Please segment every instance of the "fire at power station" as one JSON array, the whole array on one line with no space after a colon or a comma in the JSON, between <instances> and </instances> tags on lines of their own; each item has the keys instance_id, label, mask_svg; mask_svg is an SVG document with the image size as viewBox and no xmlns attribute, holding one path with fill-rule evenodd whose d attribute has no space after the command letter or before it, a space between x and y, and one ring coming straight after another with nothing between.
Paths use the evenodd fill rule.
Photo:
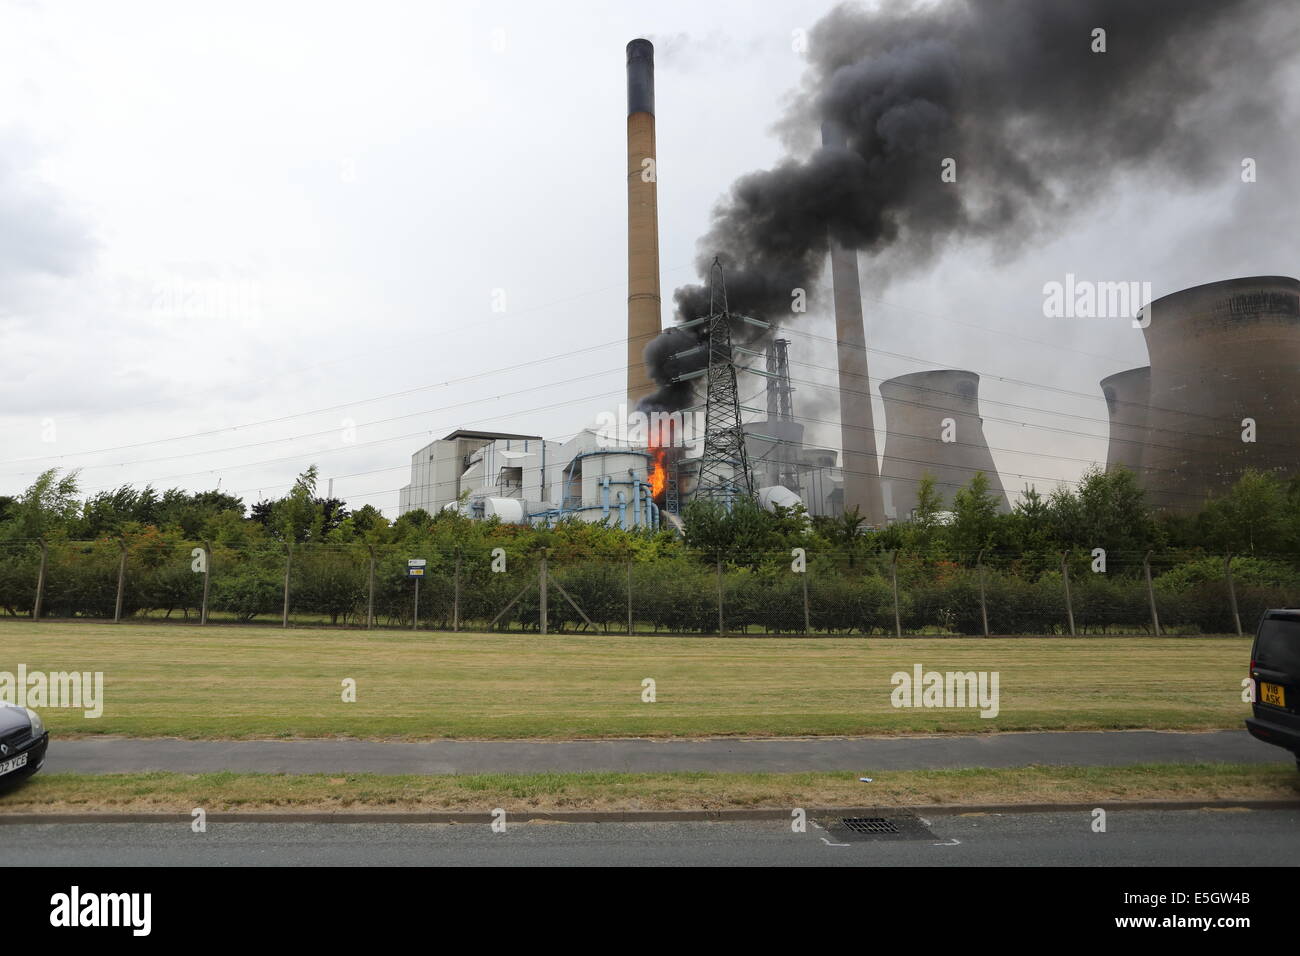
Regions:
<instances>
[{"instance_id":1,"label":"fire at power station","mask_svg":"<svg viewBox=\"0 0 1300 956\"><path fill-rule=\"evenodd\" d=\"M857 248L839 240L829 223L815 252L829 263L835 331L840 446L809 446L790 373L791 340L770 316L750 316L729 306L723 256L708 267L708 284L677 292L678 322L664 330L660 279L653 45L643 38L627 44L627 404L562 443L527 434L459 429L413 454L410 483L400 491L399 511L457 509L475 518L547 525L568 519L610 523L622 528L680 528L683 509L695 497L729 504L744 495L769 508L802 506L810 515L858 514L874 528L912 516L922 478L929 477L945 502L980 473L999 511L1012 506L983 431L976 371L940 368L903 375L879 383L885 439L879 451ZM1211 282L1145 303L1143 332L1151 365L1113 374L1099 383L1110 416L1106 468L1129 468L1157 508L1192 512L1252 468L1289 478L1300 473L1300 397L1290 379L1300 362L1300 282L1290 277L1262 276ZM871 175L841 159L855 147L853 133L838 122L822 123L822 175ZM752 264L740 284L780 286L783 275L754 277Z\"/></svg>"}]
</instances>

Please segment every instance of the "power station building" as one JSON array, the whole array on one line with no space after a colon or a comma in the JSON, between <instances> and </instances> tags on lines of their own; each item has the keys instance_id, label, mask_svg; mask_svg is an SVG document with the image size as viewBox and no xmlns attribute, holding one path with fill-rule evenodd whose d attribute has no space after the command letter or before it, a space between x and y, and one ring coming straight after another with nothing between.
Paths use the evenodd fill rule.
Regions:
<instances>
[{"instance_id":1,"label":"power station building","mask_svg":"<svg viewBox=\"0 0 1300 956\"><path fill-rule=\"evenodd\" d=\"M715 353L726 351L723 367L728 379L741 370L766 380L767 410L734 405L753 414L729 427L742 434L734 457L749 469L743 484L765 508L804 506L811 515L837 515L856 508L871 526L910 516L921 475L934 474L945 500L982 470L1003 510L1007 500L984 438L978 411L978 375L960 371L924 372L891 380L882 387L887 423L884 469L878 463L864 318L856 252L832 243L831 266L837 346L841 450L805 446L805 425L794 415L787 340L767 333L767 370L741 365L729 356L765 354L736 344L721 351L699 337L704 317L667 331L661 329L653 45L639 38L626 47L628 220L627 409L659 402L674 415L708 417L690 395L697 384L713 383ZM709 448L706 435L692 435L704 450L689 451L669 435L611 438L610 434L589 427L561 444L534 435L458 430L413 454L410 483L400 491L399 512L456 508L472 516L514 523L550 523L574 519L609 523L624 528L680 527L679 513L694 490ZM823 129L824 149L847 148L842 131ZM949 418L957 436L950 442L940 434ZM655 351L655 377L646 363L647 346ZM767 322L745 320L768 331Z\"/></svg>"},{"instance_id":2,"label":"power station building","mask_svg":"<svg viewBox=\"0 0 1300 956\"><path fill-rule=\"evenodd\" d=\"M418 450L411 458L411 482L399 491L399 515L420 508L431 514L457 503L463 494L467 495L467 509L483 517L508 514L516 520L522 516L522 502L549 502L549 485L545 479L549 455L554 456L561 445L535 436L460 429Z\"/></svg>"},{"instance_id":3,"label":"power station building","mask_svg":"<svg viewBox=\"0 0 1300 956\"><path fill-rule=\"evenodd\" d=\"M412 481L399 491L399 515L419 508L431 514L455 508L470 516L482 519L495 517L506 523L553 523L566 518L610 522L625 529L659 527L660 515L653 485L654 457L651 451L612 443L596 429L585 429L563 444L534 436L459 430L418 450L412 457Z\"/></svg>"}]
</instances>

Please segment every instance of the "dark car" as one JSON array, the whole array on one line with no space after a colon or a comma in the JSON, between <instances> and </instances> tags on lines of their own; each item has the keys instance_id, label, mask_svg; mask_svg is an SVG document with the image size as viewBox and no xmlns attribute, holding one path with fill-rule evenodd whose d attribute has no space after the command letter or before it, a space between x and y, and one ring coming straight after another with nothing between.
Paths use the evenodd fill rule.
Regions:
<instances>
[{"instance_id":1,"label":"dark car","mask_svg":"<svg viewBox=\"0 0 1300 956\"><path fill-rule=\"evenodd\" d=\"M1300 608L1265 611L1252 648L1250 674L1255 683L1255 698L1252 718L1246 720L1247 729L1257 739L1287 749L1295 755L1300 769L1300 633Z\"/></svg>"},{"instance_id":2,"label":"dark car","mask_svg":"<svg viewBox=\"0 0 1300 956\"><path fill-rule=\"evenodd\" d=\"M49 736L36 712L27 708L0 703L0 790L7 788L39 771L45 760Z\"/></svg>"}]
</instances>

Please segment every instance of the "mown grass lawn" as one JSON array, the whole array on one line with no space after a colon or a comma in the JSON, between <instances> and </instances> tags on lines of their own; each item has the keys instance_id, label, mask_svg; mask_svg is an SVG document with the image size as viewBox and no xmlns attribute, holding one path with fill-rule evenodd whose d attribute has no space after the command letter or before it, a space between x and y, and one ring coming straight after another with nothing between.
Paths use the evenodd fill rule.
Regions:
<instances>
[{"instance_id":1,"label":"mown grass lawn","mask_svg":"<svg viewBox=\"0 0 1300 956\"><path fill-rule=\"evenodd\" d=\"M40 775L0 797L0 812L189 812L196 807L211 811L491 811L634 810L1010 804L1092 802L1099 804L1139 800L1300 800L1300 776L1289 766L1190 764L1111 767L1052 767L873 772L871 784L859 782L857 773L565 773L438 776L353 774L339 776L217 773L195 775L167 773L103 775L69 774Z\"/></svg>"},{"instance_id":2,"label":"mown grass lawn","mask_svg":"<svg viewBox=\"0 0 1300 956\"><path fill-rule=\"evenodd\" d=\"M56 736L91 734L225 738L304 736L536 738L697 735L832 735L1140 728L1167 729L1240 728L1249 708L1240 698L1249 655L1249 638L717 638L634 636L413 633L255 627L0 621L0 671L103 671L105 684L103 717L86 720L78 710L45 709L46 723ZM997 671L1000 676L1000 714L983 720L976 710L893 708L891 675L917 664L928 670ZM356 680L357 702L342 702L344 679ZM655 680L656 702L641 701L645 678Z\"/></svg>"}]
</instances>

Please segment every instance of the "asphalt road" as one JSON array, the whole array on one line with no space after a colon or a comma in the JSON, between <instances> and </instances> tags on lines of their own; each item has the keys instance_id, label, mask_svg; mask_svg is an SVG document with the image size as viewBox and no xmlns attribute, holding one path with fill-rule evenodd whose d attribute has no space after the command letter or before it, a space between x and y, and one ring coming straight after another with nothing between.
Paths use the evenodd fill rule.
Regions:
<instances>
[{"instance_id":1,"label":"asphalt road","mask_svg":"<svg viewBox=\"0 0 1300 956\"><path fill-rule=\"evenodd\" d=\"M1243 730L1202 733L1156 732L1068 732L909 737L736 739L732 738L557 741L467 741L387 742L352 740L272 740L226 741L118 738L53 739L45 770L90 773L165 771L181 772L372 773L451 774L502 772L671 771L770 772L930 769L1040 765L1109 766L1148 762L1171 763L1206 762L1285 763L1292 759L1286 752L1256 741Z\"/></svg>"},{"instance_id":2,"label":"asphalt road","mask_svg":"<svg viewBox=\"0 0 1300 956\"><path fill-rule=\"evenodd\" d=\"M509 824L504 833L493 833L489 825L210 823L206 833L194 834L187 823L6 825L0 833L0 866L52 865L69 866L266 866L359 865L645 866L674 865L843 866L1192 866L1296 865L1300 858L1300 811L1165 811L1111 811L1105 833L1093 832L1090 812L943 816L928 820L929 832L916 839L847 841L811 822L804 833L794 833L786 823L693 823Z\"/></svg>"}]
</instances>

